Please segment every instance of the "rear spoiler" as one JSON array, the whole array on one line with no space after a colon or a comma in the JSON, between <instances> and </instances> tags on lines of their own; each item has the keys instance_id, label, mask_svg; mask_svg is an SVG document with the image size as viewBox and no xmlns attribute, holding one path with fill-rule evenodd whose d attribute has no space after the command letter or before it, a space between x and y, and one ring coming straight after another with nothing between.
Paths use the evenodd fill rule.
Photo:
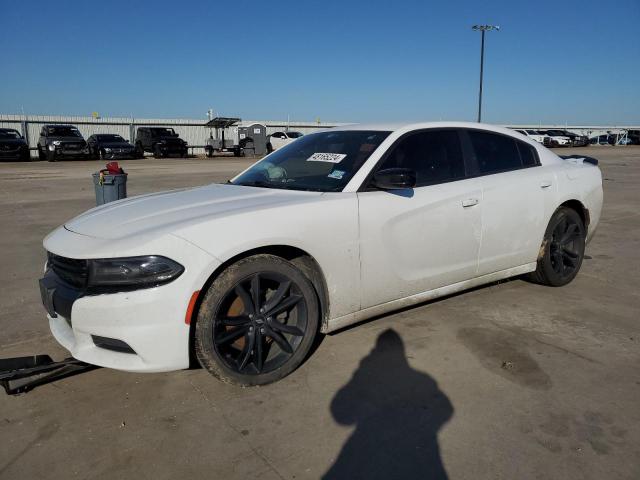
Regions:
<instances>
[{"instance_id":1,"label":"rear spoiler","mask_svg":"<svg viewBox=\"0 0 640 480\"><path fill-rule=\"evenodd\" d=\"M584 163L588 163L597 166L598 164L598 160L592 157L576 155L570 155L566 156L560 156L563 160L567 160L577 164Z\"/></svg>"}]
</instances>

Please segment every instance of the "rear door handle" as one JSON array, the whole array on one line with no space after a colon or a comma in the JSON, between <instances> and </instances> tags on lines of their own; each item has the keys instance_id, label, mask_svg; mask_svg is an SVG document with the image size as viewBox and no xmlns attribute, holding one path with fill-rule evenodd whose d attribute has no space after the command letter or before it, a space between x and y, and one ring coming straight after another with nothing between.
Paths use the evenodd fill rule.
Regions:
<instances>
[{"instance_id":1,"label":"rear door handle","mask_svg":"<svg viewBox=\"0 0 640 480\"><path fill-rule=\"evenodd\" d=\"M551 186L552 184L552 182L550 181L542 181L540 185L541 188L547 188Z\"/></svg>"},{"instance_id":2,"label":"rear door handle","mask_svg":"<svg viewBox=\"0 0 640 480\"><path fill-rule=\"evenodd\" d=\"M462 206L465 208L477 205L479 202L480 201L476 198L470 198L462 201Z\"/></svg>"}]
</instances>

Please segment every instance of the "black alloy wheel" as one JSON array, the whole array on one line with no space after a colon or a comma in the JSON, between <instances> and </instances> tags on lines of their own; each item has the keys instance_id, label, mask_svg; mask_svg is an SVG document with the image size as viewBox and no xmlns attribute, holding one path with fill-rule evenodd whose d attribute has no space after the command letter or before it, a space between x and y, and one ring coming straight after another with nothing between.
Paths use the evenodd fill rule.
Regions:
<instances>
[{"instance_id":1,"label":"black alloy wheel","mask_svg":"<svg viewBox=\"0 0 640 480\"><path fill-rule=\"evenodd\" d=\"M315 290L303 273L287 260L271 255L258 255L240 261L227 269L215 280L204 299L196 322L196 354L201 364L215 376L225 381L242 385L256 385L270 383L286 376L303 362L310 349L318 328L318 305Z\"/></svg>"},{"instance_id":2,"label":"black alloy wheel","mask_svg":"<svg viewBox=\"0 0 640 480\"><path fill-rule=\"evenodd\" d=\"M575 278L581 266L584 257L586 234L586 230L581 217L576 211L562 206L553 215L547 229L543 243L543 255L538 261L537 269L529 276L534 282L552 286L562 286L567 284Z\"/></svg>"}]
</instances>

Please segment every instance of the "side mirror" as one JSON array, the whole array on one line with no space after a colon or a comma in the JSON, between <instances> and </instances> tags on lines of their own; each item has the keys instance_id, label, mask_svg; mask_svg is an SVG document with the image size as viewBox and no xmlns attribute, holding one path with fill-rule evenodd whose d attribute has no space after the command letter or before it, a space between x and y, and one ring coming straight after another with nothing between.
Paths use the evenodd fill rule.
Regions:
<instances>
[{"instance_id":1,"label":"side mirror","mask_svg":"<svg viewBox=\"0 0 640 480\"><path fill-rule=\"evenodd\" d=\"M416 186L416 174L414 170L405 168L390 168L388 169L381 170L375 173L371 182L374 187L384 190L409 189Z\"/></svg>"}]
</instances>

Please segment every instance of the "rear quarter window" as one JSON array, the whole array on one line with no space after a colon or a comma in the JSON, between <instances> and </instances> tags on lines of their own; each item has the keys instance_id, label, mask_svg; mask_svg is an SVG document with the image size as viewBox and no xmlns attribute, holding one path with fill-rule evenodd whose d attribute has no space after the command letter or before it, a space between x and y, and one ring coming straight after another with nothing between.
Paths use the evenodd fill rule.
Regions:
<instances>
[{"instance_id":1,"label":"rear quarter window","mask_svg":"<svg viewBox=\"0 0 640 480\"><path fill-rule=\"evenodd\" d=\"M536 150L534 147L523 142L518 141L517 145L520 155L522 162L522 166L526 168L536 166L540 164L538 155Z\"/></svg>"}]
</instances>

